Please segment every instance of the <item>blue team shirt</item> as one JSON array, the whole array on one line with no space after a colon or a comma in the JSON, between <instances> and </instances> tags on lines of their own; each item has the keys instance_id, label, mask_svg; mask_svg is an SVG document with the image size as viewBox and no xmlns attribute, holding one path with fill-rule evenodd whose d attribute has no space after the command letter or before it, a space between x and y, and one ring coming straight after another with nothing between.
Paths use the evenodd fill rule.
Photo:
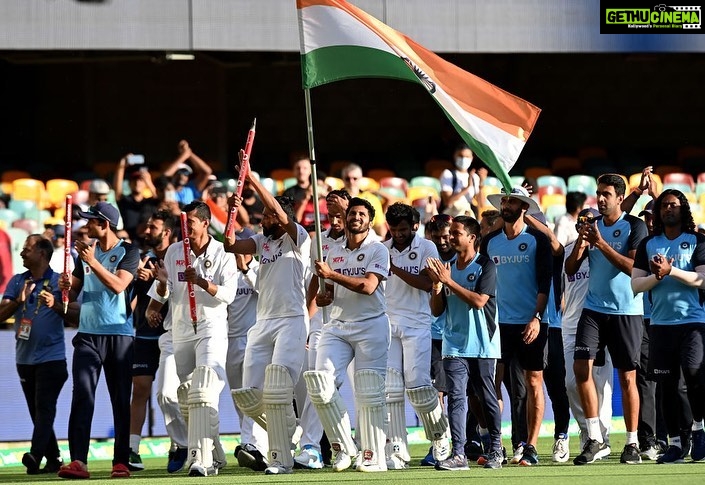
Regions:
<instances>
[{"instance_id":1,"label":"blue team shirt","mask_svg":"<svg viewBox=\"0 0 705 485\"><path fill-rule=\"evenodd\" d=\"M29 296L25 304L20 305L14 314L15 322L14 327L16 338L16 364L25 365L32 365L59 360L65 360L64 325L63 317L50 308L43 305L38 306L38 295L43 289L52 293L56 301L61 301L61 292L58 284L59 274L48 268L41 280L35 282L35 288ZM31 273L27 271L10 278L3 298L12 299L17 299L22 291L26 280L31 278ZM31 330L27 341L18 337L21 320L26 318L31 321Z\"/></svg>"},{"instance_id":2,"label":"blue team shirt","mask_svg":"<svg viewBox=\"0 0 705 485\"><path fill-rule=\"evenodd\" d=\"M76 266L73 275L83 281L82 301L79 324L79 332L102 335L133 335L132 313L130 303L131 288L132 284L123 292L116 294L105 286L93 272L89 266L79 259L80 264ZM134 276L139 265L140 255L137 247L120 240L115 246L106 252L102 251L98 243L95 247L95 257L103 267L114 274L119 270L126 270Z\"/></svg>"},{"instance_id":3,"label":"blue team shirt","mask_svg":"<svg viewBox=\"0 0 705 485\"><path fill-rule=\"evenodd\" d=\"M669 276L665 276L663 280L650 290L652 306L651 317L651 325L677 325L691 323L700 323L705 324L705 310L702 299L702 292L695 288L685 285ZM672 241L663 235L650 236L643 240L637 249L634 267L650 273L649 261L658 253L674 259L672 266L685 271L693 271L696 267L705 265L705 236L696 233L684 232Z\"/></svg>"},{"instance_id":4,"label":"blue team shirt","mask_svg":"<svg viewBox=\"0 0 705 485\"><path fill-rule=\"evenodd\" d=\"M495 299L497 279L496 265L486 256L478 253L465 269L459 270L455 261L451 267L451 278L463 287L474 292L491 296L482 309L473 308L444 286L446 301L446 318L443 333L442 353L443 357L490 358L497 359L501 358L500 333L496 321L497 308Z\"/></svg>"},{"instance_id":5,"label":"blue team shirt","mask_svg":"<svg viewBox=\"0 0 705 485\"><path fill-rule=\"evenodd\" d=\"M563 289L562 284L563 262L563 255L553 257L553 271L550 290L546 308L542 316L542 322L547 322L550 328L561 328L562 318L562 313L561 304Z\"/></svg>"},{"instance_id":6,"label":"blue team shirt","mask_svg":"<svg viewBox=\"0 0 705 485\"><path fill-rule=\"evenodd\" d=\"M521 233L512 239L508 239L503 229L491 233L482 241L481 252L489 257L496 266L497 276L497 295L498 321L503 324L526 324L531 321L535 314L538 293L549 295L551 283L553 262L549 240L545 235L526 225Z\"/></svg>"},{"instance_id":7,"label":"blue team shirt","mask_svg":"<svg viewBox=\"0 0 705 485\"><path fill-rule=\"evenodd\" d=\"M443 330L445 323L445 309L444 312L440 315L436 317L432 317L431 330L431 338L434 340L442 340ZM457 253L452 256L450 260L444 262L448 262L452 264L456 261L457 257Z\"/></svg>"},{"instance_id":8,"label":"blue team shirt","mask_svg":"<svg viewBox=\"0 0 705 485\"><path fill-rule=\"evenodd\" d=\"M631 276L622 272L609 261L599 249L589 247L588 254L590 269L590 275L588 291L584 307L591 310L605 314L624 315L643 315L643 298L640 294L635 295L631 289ZM603 239L618 253L626 257L631 250L636 250L639 244L648 234L645 223L640 219L624 212L619 219L611 226L606 226L601 216L596 219L598 229Z\"/></svg>"}]
</instances>

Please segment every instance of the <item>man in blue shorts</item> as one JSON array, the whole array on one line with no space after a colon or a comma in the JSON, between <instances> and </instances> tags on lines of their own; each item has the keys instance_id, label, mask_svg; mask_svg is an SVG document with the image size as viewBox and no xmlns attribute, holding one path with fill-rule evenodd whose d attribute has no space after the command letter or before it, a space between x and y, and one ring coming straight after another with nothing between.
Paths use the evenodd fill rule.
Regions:
<instances>
[{"instance_id":1,"label":"man in blue shorts","mask_svg":"<svg viewBox=\"0 0 705 485\"><path fill-rule=\"evenodd\" d=\"M620 462L630 464L641 463L637 435L639 399L636 383L636 369L639 364L643 327L643 300L640 294L634 294L631 289L630 280L634 256L639 243L647 236L647 229L643 221L624 212L620 206L625 196L626 185L622 176L615 174L604 174L598 178L597 202L600 215L593 223L581 226L578 239L565 264L565 271L568 276L576 275L583 260L589 258L590 275L588 292L578 325L575 343L574 366L576 381L586 419L588 438L581 454L574 459L574 464L581 465L592 463L609 452L600 428L597 393L592 375L592 368L598 352L606 346L618 371L623 398L624 417L627 433L626 444L620 458Z\"/></svg>"}]
</instances>

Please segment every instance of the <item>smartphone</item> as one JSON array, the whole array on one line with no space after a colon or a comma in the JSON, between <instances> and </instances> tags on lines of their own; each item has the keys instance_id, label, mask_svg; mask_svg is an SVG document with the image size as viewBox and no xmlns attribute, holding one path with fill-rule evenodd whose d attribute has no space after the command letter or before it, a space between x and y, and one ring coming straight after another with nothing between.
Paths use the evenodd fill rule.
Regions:
<instances>
[{"instance_id":1,"label":"smartphone","mask_svg":"<svg viewBox=\"0 0 705 485\"><path fill-rule=\"evenodd\" d=\"M136 165L140 165L144 164L145 160L144 155L140 154L132 154L134 155L129 155L127 158L127 164L132 166Z\"/></svg>"}]
</instances>

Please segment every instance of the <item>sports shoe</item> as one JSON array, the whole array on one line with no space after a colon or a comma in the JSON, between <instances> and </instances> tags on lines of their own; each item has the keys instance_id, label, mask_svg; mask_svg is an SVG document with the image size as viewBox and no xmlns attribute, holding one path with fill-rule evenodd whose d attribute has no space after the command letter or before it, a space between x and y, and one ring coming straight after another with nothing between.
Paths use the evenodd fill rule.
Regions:
<instances>
[{"instance_id":1,"label":"sports shoe","mask_svg":"<svg viewBox=\"0 0 705 485\"><path fill-rule=\"evenodd\" d=\"M655 443L647 442L645 446L640 450L640 456L644 459L648 460L653 461L657 460L663 453L659 446Z\"/></svg>"},{"instance_id":2,"label":"sports shoe","mask_svg":"<svg viewBox=\"0 0 705 485\"><path fill-rule=\"evenodd\" d=\"M33 475L41 473L39 466L40 462L29 452L24 454L22 457L22 463L26 468L26 473L29 475Z\"/></svg>"},{"instance_id":3,"label":"sports shoe","mask_svg":"<svg viewBox=\"0 0 705 485\"><path fill-rule=\"evenodd\" d=\"M632 443L633 444L626 444L620 457L620 463L629 464L637 464L642 463L642 461L637 445Z\"/></svg>"},{"instance_id":4,"label":"sports shoe","mask_svg":"<svg viewBox=\"0 0 705 485\"><path fill-rule=\"evenodd\" d=\"M393 453L395 454L390 455L386 460L387 468L389 470L399 470L408 468L408 463L404 460L397 454Z\"/></svg>"},{"instance_id":5,"label":"sports shoe","mask_svg":"<svg viewBox=\"0 0 705 485\"><path fill-rule=\"evenodd\" d=\"M468 441L464 447L465 455L469 461L474 461L478 460L480 456L482 456L484 452L481 443L474 441Z\"/></svg>"},{"instance_id":6,"label":"sports shoe","mask_svg":"<svg viewBox=\"0 0 705 485\"><path fill-rule=\"evenodd\" d=\"M74 460L67 465L63 465L58 472L58 476L62 478L77 479L86 479L90 478L90 473L88 472L86 464L85 464L79 460Z\"/></svg>"},{"instance_id":7,"label":"sports shoe","mask_svg":"<svg viewBox=\"0 0 705 485\"><path fill-rule=\"evenodd\" d=\"M375 458L374 453L370 450L363 450L358 461L356 465L356 470L362 472L378 472L387 471L386 460L383 465L380 465L377 458Z\"/></svg>"},{"instance_id":8,"label":"sports shoe","mask_svg":"<svg viewBox=\"0 0 705 485\"><path fill-rule=\"evenodd\" d=\"M118 464L113 465L111 473L111 478L129 478L131 474L129 469L127 465L120 463L116 463Z\"/></svg>"},{"instance_id":9,"label":"sports shoe","mask_svg":"<svg viewBox=\"0 0 705 485\"><path fill-rule=\"evenodd\" d=\"M523 456L525 444L524 442L520 442L513 450L513 455L510 461L511 464L518 464L521 460Z\"/></svg>"},{"instance_id":10,"label":"sports shoe","mask_svg":"<svg viewBox=\"0 0 705 485\"><path fill-rule=\"evenodd\" d=\"M684 463L687 453L680 447L673 445L668 447L665 453L656 460L658 464L679 463Z\"/></svg>"},{"instance_id":11,"label":"sports shoe","mask_svg":"<svg viewBox=\"0 0 705 485\"><path fill-rule=\"evenodd\" d=\"M427 455L420 462L421 466L435 466L436 462L436 460L434 459L432 451L433 451L433 447L430 447Z\"/></svg>"},{"instance_id":12,"label":"sports shoe","mask_svg":"<svg viewBox=\"0 0 705 485\"><path fill-rule=\"evenodd\" d=\"M188 475L192 477L200 477L213 476L218 474L218 468L215 467L215 461L213 466L207 467L198 461L193 461L189 467Z\"/></svg>"},{"instance_id":13,"label":"sports shoe","mask_svg":"<svg viewBox=\"0 0 705 485\"><path fill-rule=\"evenodd\" d=\"M128 464L128 469L131 471L139 471L144 470L144 465L139 454L130 449Z\"/></svg>"},{"instance_id":14,"label":"sports shoe","mask_svg":"<svg viewBox=\"0 0 705 485\"><path fill-rule=\"evenodd\" d=\"M185 464L188 452L187 448L181 448L177 447L175 451L171 451L169 452L167 468L168 473L175 473L183 469Z\"/></svg>"},{"instance_id":15,"label":"sports shoe","mask_svg":"<svg viewBox=\"0 0 705 485\"><path fill-rule=\"evenodd\" d=\"M269 475L290 474L293 472L292 468L284 466L283 464L277 461L273 461L265 470L265 474Z\"/></svg>"},{"instance_id":16,"label":"sports shoe","mask_svg":"<svg viewBox=\"0 0 705 485\"><path fill-rule=\"evenodd\" d=\"M450 444L450 440L445 437L432 441L432 450L433 456L436 461L441 461L445 460L449 458L451 453Z\"/></svg>"},{"instance_id":17,"label":"sports shoe","mask_svg":"<svg viewBox=\"0 0 705 485\"><path fill-rule=\"evenodd\" d=\"M488 462L489 458L489 454L482 454L477 460L477 464L484 467L484 465ZM506 449L505 447L502 447L501 451L502 459L501 464L505 466L508 462L507 458Z\"/></svg>"},{"instance_id":18,"label":"sports shoe","mask_svg":"<svg viewBox=\"0 0 705 485\"><path fill-rule=\"evenodd\" d=\"M294 468L317 469L323 468L323 459L320 451L315 448L311 445L305 445L298 455L294 456Z\"/></svg>"},{"instance_id":19,"label":"sports shoe","mask_svg":"<svg viewBox=\"0 0 705 485\"><path fill-rule=\"evenodd\" d=\"M596 440L588 440L585 444L581 453L573 459L574 465L580 465L589 464L608 456L610 452L610 449L605 442L600 443Z\"/></svg>"},{"instance_id":20,"label":"sports shoe","mask_svg":"<svg viewBox=\"0 0 705 485\"><path fill-rule=\"evenodd\" d=\"M697 430L692 432L692 438L691 457L693 461L699 461L705 459L705 430Z\"/></svg>"},{"instance_id":21,"label":"sports shoe","mask_svg":"<svg viewBox=\"0 0 705 485\"><path fill-rule=\"evenodd\" d=\"M248 443L243 445L236 456L240 467L246 467L256 471L265 471L268 466L268 463L260 451L253 445Z\"/></svg>"},{"instance_id":22,"label":"sports shoe","mask_svg":"<svg viewBox=\"0 0 705 485\"><path fill-rule=\"evenodd\" d=\"M569 457L569 439L568 435L564 433L560 433L558 437L555 441L552 450L552 461L554 462L563 463L568 461Z\"/></svg>"},{"instance_id":23,"label":"sports shoe","mask_svg":"<svg viewBox=\"0 0 705 485\"><path fill-rule=\"evenodd\" d=\"M519 462L519 466L533 466L539 464L539 459L537 451L533 445L527 444L522 448L524 452L520 461Z\"/></svg>"},{"instance_id":24,"label":"sports shoe","mask_svg":"<svg viewBox=\"0 0 705 485\"><path fill-rule=\"evenodd\" d=\"M332 459L332 469L335 471L341 471L345 470L351 466L352 462L351 457L344 451L339 443L331 443Z\"/></svg>"},{"instance_id":25,"label":"sports shoe","mask_svg":"<svg viewBox=\"0 0 705 485\"><path fill-rule=\"evenodd\" d=\"M483 468L492 469L498 469L502 468L503 463L506 462L503 451L501 450L495 450L489 452L486 456L485 462L482 464Z\"/></svg>"},{"instance_id":26,"label":"sports shoe","mask_svg":"<svg viewBox=\"0 0 705 485\"><path fill-rule=\"evenodd\" d=\"M63 461L60 456L56 458L52 459L47 458L45 466L40 470L40 473L57 473L63 465Z\"/></svg>"},{"instance_id":27,"label":"sports shoe","mask_svg":"<svg viewBox=\"0 0 705 485\"><path fill-rule=\"evenodd\" d=\"M468 462L465 456L461 455L454 455L447 459L437 463L435 466L436 470L445 470L450 471L467 470L469 469Z\"/></svg>"}]
</instances>

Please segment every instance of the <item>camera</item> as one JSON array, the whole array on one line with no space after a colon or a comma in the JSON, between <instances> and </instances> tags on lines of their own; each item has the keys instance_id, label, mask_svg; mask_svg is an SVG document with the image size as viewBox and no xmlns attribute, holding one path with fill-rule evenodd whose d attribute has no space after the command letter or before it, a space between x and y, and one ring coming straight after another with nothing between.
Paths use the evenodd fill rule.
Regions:
<instances>
[{"instance_id":1,"label":"camera","mask_svg":"<svg viewBox=\"0 0 705 485\"><path fill-rule=\"evenodd\" d=\"M127 164L132 166L136 165L140 165L144 164L145 160L144 155L138 154L134 154L132 155L128 155L127 158Z\"/></svg>"}]
</instances>

